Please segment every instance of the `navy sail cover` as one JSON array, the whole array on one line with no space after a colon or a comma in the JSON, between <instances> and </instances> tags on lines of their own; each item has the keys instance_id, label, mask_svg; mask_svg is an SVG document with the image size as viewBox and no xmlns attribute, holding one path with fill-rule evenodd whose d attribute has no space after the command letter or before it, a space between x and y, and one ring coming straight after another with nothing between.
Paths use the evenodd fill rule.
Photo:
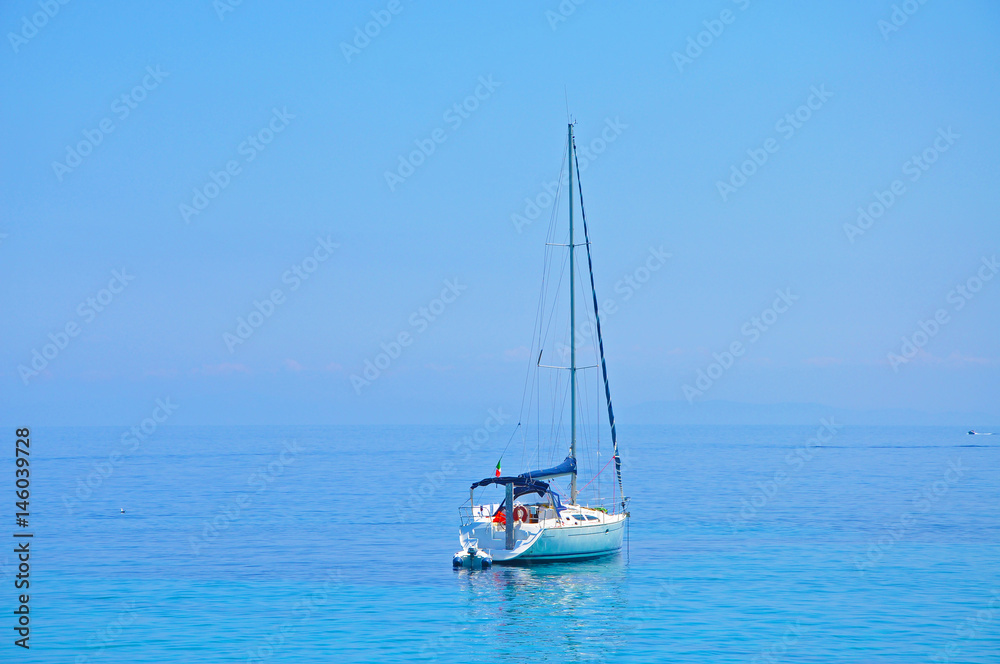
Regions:
<instances>
[{"instance_id":1,"label":"navy sail cover","mask_svg":"<svg viewBox=\"0 0 1000 664\"><path fill-rule=\"evenodd\" d=\"M577 463L575 458L567 456L565 460L558 465L554 467L546 469L530 471L519 475L518 477L531 480L536 480L577 473Z\"/></svg>"},{"instance_id":2,"label":"navy sail cover","mask_svg":"<svg viewBox=\"0 0 1000 664\"><path fill-rule=\"evenodd\" d=\"M555 491L551 490L549 484L544 482L527 478L523 475L515 477L509 476L485 478L471 485L471 489L493 485L502 485L513 484L514 499L522 496L535 493L543 497L549 495L558 514L565 510L559 496Z\"/></svg>"}]
</instances>

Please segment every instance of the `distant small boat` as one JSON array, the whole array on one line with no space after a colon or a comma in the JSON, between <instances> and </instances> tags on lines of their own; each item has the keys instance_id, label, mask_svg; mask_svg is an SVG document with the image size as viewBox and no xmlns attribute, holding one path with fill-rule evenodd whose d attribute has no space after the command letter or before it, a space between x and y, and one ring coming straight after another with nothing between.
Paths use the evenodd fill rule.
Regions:
<instances>
[{"instance_id":1,"label":"distant small boat","mask_svg":"<svg viewBox=\"0 0 1000 664\"><path fill-rule=\"evenodd\" d=\"M970 435L993 435L993 433L991 432L977 432L973 430L969 430L968 433Z\"/></svg>"}]
</instances>

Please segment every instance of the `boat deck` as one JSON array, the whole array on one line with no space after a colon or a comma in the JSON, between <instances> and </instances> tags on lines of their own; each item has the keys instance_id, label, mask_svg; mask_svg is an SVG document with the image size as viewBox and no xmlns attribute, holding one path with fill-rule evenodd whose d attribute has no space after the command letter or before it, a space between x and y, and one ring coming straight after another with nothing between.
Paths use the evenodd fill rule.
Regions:
<instances>
[{"instance_id":1,"label":"boat deck","mask_svg":"<svg viewBox=\"0 0 1000 664\"><path fill-rule=\"evenodd\" d=\"M463 547L474 544L491 554L496 562L508 562L516 559L524 561L548 559L564 559L595 556L613 553L621 548L626 513L609 513L601 509L575 505L564 506L561 515L557 515L554 506L545 503L527 504L516 503L514 530L514 549L506 550L506 522L503 504L482 504L463 510L463 521L460 531L460 539Z\"/></svg>"}]
</instances>

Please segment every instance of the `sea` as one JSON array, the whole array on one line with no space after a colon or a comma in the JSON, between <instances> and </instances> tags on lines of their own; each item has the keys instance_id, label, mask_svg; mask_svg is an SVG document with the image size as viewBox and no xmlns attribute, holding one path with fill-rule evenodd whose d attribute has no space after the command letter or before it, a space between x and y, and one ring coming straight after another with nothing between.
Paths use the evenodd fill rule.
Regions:
<instances>
[{"instance_id":1,"label":"sea","mask_svg":"<svg viewBox=\"0 0 1000 664\"><path fill-rule=\"evenodd\" d=\"M123 427L37 427L31 431L29 524L15 526L13 454L0 483L6 503L7 534L31 532L30 591L14 589L19 563L11 545L1 554L0 661L7 662L805 662L1000 662L1000 436L972 436L959 427L848 427L829 421L808 426L619 426L629 518L626 547L603 560L454 571L459 511L473 481L493 475L499 438L476 449L461 445L475 429L457 426L164 426L141 439ZM27 592L30 612L29 650L15 645L19 594ZM613 483L602 474L605 495Z\"/></svg>"}]
</instances>

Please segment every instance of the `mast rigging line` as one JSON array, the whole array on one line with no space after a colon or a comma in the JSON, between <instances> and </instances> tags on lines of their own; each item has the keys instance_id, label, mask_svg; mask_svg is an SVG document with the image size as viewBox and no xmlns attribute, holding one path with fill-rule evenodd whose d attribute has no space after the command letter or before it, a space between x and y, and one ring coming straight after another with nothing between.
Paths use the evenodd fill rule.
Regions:
<instances>
[{"instance_id":1,"label":"mast rigging line","mask_svg":"<svg viewBox=\"0 0 1000 664\"><path fill-rule=\"evenodd\" d=\"M546 250L543 260L541 284L534 328L535 333L539 334L539 344L540 350L543 345L541 338L541 326L539 322L542 317L542 312L544 308L546 276L549 265L549 252ZM553 202L553 209L550 215L550 219L546 234L547 240L551 234L558 209L561 186L558 186ZM534 347L529 352L529 362L526 373L525 386L522 395L522 400L519 412L519 420L523 417L524 406L526 399L528 382L532 372L530 358ZM561 184L564 165L566 161L565 157L568 146L560 160L560 172L557 182ZM535 339L533 334L533 344Z\"/></svg>"},{"instance_id":2,"label":"mast rigging line","mask_svg":"<svg viewBox=\"0 0 1000 664\"><path fill-rule=\"evenodd\" d=\"M506 452L510 444L521 425L520 420L517 424L508 441L501 453L500 458L502 461L502 458Z\"/></svg>"},{"instance_id":3,"label":"mast rigging line","mask_svg":"<svg viewBox=\"0 0 1000 664\"><path fill-rule=\"evenodd\" d=\"M581 489L581 493L595 480L600 476L600 475L614 459L613 456L602 468L590 481L590 482Z\"/></svg>"},{"instance_id":4,"label":"mast rigging line","mask_svg":"<svg viewBox=\"0 0 1000 664\"><path fill-rule=\"evenodd\" d=\"M542 321L547 289L546 277L550 268L551 254L547 249L543 254L542 276L531 347L529 351L521 403L518 420L530 424L532 399L540 389L540 378L538 368L532 366L531 360L537 339L539 351L539 363L544 344ZM552 211L546 233L546 241L552 239L562 189L561 185L563 174L568 162L567 155L570 146L566 146L561 157L557 189L553 199ZM536 406L536 456L540 456L541 428L540 397ZM527 425L522 433L522 462L526 455L527 447ZM527 419L525 419L525 406L527 402Z\"/></svg>"},{"instance_id":5,"label":"mast rigging line","mask_svg":"<svg viewBox=\"0 0 1000 664\"><path fill-rule=\"evenodd\" d=\"M626 501L622 483L621 462L617 442L616 428L603 346L603 342L596 289L592 266L592 256L590 246L589 232L586 220L580 175L578 157L576 153L575 137L572 138L574 163L576 170L579 193L581 218L583 222L592 293L602 372L609 417L617 479L621 495L621 505L624 512Z\"/></svg>"}]
</instances>

